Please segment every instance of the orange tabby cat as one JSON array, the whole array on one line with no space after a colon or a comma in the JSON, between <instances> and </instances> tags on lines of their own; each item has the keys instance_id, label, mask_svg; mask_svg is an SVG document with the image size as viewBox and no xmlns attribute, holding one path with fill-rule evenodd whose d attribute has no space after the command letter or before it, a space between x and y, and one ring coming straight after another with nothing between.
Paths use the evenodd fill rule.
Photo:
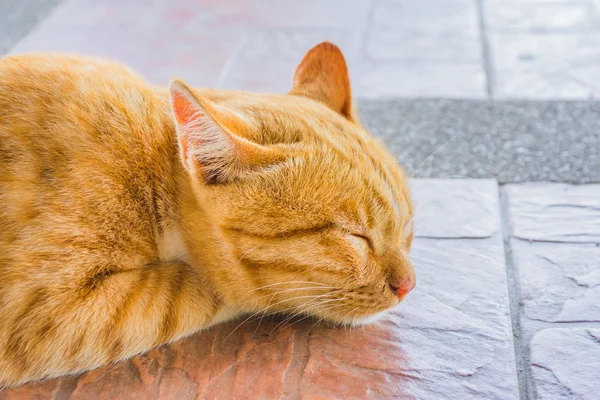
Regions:
<instances>
[{"instance_id":1,"label":"orange tabby cat","mask_svg":"<svg viewBox=\"0 0 600 400\"><path fill-rule=\"evenodd\" d=\"M405 176L393 157L363 129L354 113L346 64L339 48L325 42L310 50L297 69L289 95L259 95L232 91L191 89L179 80L172 81L170 91L154 88L129 69L108 61L72 56L43 54L8 57L0 60L0 388L78 372L127 358L246 312L298 312L343 324L366 323L383 314L415 286L414 272L408 257L412 236L412 211Z\"/></svg>"}]
</instances>

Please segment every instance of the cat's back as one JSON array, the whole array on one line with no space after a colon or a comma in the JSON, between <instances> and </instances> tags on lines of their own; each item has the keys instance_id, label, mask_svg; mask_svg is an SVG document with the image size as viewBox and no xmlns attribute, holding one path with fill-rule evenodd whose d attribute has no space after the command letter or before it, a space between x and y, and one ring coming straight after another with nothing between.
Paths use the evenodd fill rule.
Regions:
<instances>
[{"instance_id":1,"label":"cat's back","mask_svg":"<svg viewBox=\"0 0 600 400\"><path fill-rule=\"evenodd\" d=\"M131 163L140 165L153 160L143 159L145 153L153 152L156 147L169 146L169 108L166 94L150 86L138 75L123 65L103 59L68 55L40 53L6 57L0 60L0 173L0 182L18 177L32 182L40 178L50 178L44 171L60 169L63 173L111 173L110 168Z\"/></svg>"},{"instance_id":2,"label":"cat's back","mask_svg":"<svg viewBox=\"0 0 600 400\"><path fill-rule=\"evenodd\" d=\"M9 129L13 136L34 134L30 128L35 127L35 136L51 132L57 140L62 140L62 134L68 135L77 129L79 138L88 133L93 124L101 120L106 128L99 130L117 134L137 124L143 124L148 116L148 109L164 103L164 99L137 74L125 66L118 63L98 58L48 53L40 53L5 57L0 60L0 129L5 133ZM129 126L119 126L124 115L130 115ZM53 137L43 137L51 141Z\"/></svg>"},{"instance_id":3,"label":"cat's back","mask_svg":"<svg viewBox=\"0 0 600 400\"><path fill-rule=\"evenodd\" d=\"M4 255L39 251L43 244L64 246L81 238L89 242L94 238L101 239L103 234L98 227L133 238L150 226L152 194L157 176L166 173L173 148L170 127L168 97L126 67L101 59L55 54L31 54L0 58L0 247Z\"/></svg>"},{"instance_id":4,"label":"cat's back","mask_svg":"<svg viewBox=\"0 0 600 400\"><path fill-rule=\"evenodd\" d=\"M98 97L116 95L124 84L143 87L143 80L125 67L107 60L67 55L39 53L5 57L0 59L0 119L14 129L20 118L31 121L31 116L49 116L60 115L65 119L75 112L87 103L92 104Z\"/></svg>"}]
</instances>

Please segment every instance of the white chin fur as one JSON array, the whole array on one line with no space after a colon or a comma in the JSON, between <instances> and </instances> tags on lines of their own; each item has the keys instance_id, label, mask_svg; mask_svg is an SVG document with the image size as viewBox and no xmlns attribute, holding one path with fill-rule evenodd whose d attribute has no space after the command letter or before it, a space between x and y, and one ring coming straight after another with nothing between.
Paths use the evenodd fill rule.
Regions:
<instances>
[{"instance_id":1,"label":"white chin fur","mask_svg":"<svg viewBox=\"0 0 600 400\"><path fill-rule=\"evenodd\" d=\"M350 318L346 321L343 321L346 323L352 326L361 326L370 324L375 322L379 320L387 315L389 311L389 309L388 309L375 314L364 317L358 318Z\"/></svg>"}]
</instances>

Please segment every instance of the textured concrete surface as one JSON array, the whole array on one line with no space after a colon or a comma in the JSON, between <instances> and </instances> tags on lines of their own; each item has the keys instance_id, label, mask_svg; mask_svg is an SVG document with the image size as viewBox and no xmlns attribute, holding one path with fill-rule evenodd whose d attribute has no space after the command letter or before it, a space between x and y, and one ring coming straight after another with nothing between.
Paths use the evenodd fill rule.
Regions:
<instances>
[{"instance_id":1,"label":"textured concrete surface","mask_svg":"<svg viewBox=\"0 0 600 400\"><path fill-rule=\"evenodd\" d=\"M485 33L490 47L491 83L493 98L520 98L539 99L554 98L573 99L596 98L600 93L598 74L600 70L600 50L596 44L600 38L600 15L597 2L570 0L546 1L520 1L486 0L484 10L487 29Z\"/></svg>"},{"instance_id":2,"label":"textured concrete surface","mask_svg":"<svg viewBox=\"0 0 600 400\"><path fill-rule=\"evenodd\" d=\"M482 180L478 181L466 180L416 179L411 182L411 189L414 200L415 214L417 218L414 227L414 237L433 238L487 238L499 232L499 210L497 206L498 191L496 182L492 180ZM464 212L464 208L469 209L468 213Z\"/></svg>"},{"instance_id":3,"label":"textured concrete surface","mask_svg":"<svg viewBox=\"0 0 600 400\"><path fill-rule=\"evenodd\" d=\"M557 242L585 242L600 243L600 185L573 186L569 185L555 185L542 183L520 186L509 186L507 190L510 195L511 214L514 219L513 230L515 237L527 240Z\"/></svg>"},{"instance_id":4,"label":"textured concrete surface","mask_svg":"<svg viewBox=\"0 0 600 400\"><path fill-rule=\"evenodd\" d=\"M594 400L598 398L598 383L600 376L598 371L597 364L600 359L600 329L562 329L547 329L540 332L534 337L532 344L532 371L538 400L568 399Z\"/></svg>"},{"instance_id":5,"label":"textured concrete surface","mask_svg":"<svg viewBox=\"0 0 600 400\"><path fill-rule=\"evenodd\" d=\"M447 100L371 100L361 102L359 108L363 121L373 133L384 138L398 158L412 176L442 178L465 177L473 178L496 177L501 183L532 181L560 181L577 183L600 182L600 102L528 101L494 101L490 102Z\"/></svg>"},{"instance_id":6,"label":"textured concrete surface","mask_svg":"<svg viewBox=\"0 0 600 400\"><path fill-rule=\"evenodd\" d=\"M513 280L508 283L519 309L513 315L518 332L518 361L524 368L521 372L530 399L597 399L600 386L600 239L598 228L600 224L600 185L575 186L560 184L537 183L539 184L507 185L504 190L510 230L508 269Z\"/></svg>"}]
</instances>

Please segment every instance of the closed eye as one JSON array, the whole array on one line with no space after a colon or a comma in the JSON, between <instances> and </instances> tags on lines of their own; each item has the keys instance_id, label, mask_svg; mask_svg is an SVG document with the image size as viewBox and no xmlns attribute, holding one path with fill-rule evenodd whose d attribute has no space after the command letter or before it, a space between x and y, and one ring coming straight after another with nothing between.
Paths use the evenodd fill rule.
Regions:
<instances>
[{"instance_id":1,"label":"closed eye","mask_svg":"<svg viewBox=\"0 0 600 400\"><path fill-rule=\"evenodd\" d=\"M330 223L321 225L307 228L293 229L288 230L275 233L262 232L260 233L251 231L247 229L239 227L230 227L225 229L242 234L246 236L250 236L255 237L269 239L277 239L294 237L301 236L305 236L323 232L328 230L334 225Z\"/></svg>"},{"instance_id":2,"label":"closed eye","mask_svg":"<svg viewBox=\"0 0 600 400\"><path fill-rule=\"evenodd\" d=\"M374 251L373 245L369 237L365 236L366 235L355 233L351 233L350 235L365 242L367 242L366 243L371 251Z\"/></svg>"}]
</instances>

